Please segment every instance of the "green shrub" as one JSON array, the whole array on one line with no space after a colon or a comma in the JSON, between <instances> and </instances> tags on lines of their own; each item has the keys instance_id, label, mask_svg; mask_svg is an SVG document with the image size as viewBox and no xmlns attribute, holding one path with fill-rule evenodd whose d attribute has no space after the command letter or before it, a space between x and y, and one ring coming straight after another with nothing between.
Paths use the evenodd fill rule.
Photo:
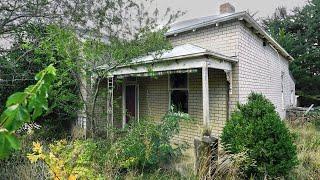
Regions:
<instances>
[{"instance_id":1,"label":"green shrub","mask_svg":"<svg viewBox=\"0 0 320 180\"><path fill-rule=\"evenodd\" d=\"M170 141L173 136L179 132L179 121L182 119L188 119L187 114L170 112L162 119L162 121L157 123L153 121L149 121L145 120L128 127L126 135L112 146L108 154L109 160L108 164L110 165L112 169L119 170L127 170L131 169L140 170L149 170L158 169L160 165L168 162L176 157L181 154L182 146L173 147Z\"/></svg>"},{"instance_id":2,"label":"green shrub","mask_svg":"<svg viewBox=\"0 0 320 180\"><path fill-rule=\"evenodd\" d=\"M242 105L238 104L238 108L232 115L231 119L225 125L221 138L222 143L229 153L239 153L243 151L247 151L249 157L256 161L255 165L245 170L247 176L263 177L266 176L273 178L287 175L293 167L297 165L297 157L296 148L293 142L291 134L277 113L273 104L261 94L251 93L249 96L247 103Z\"/></svg>"}]
</instances>

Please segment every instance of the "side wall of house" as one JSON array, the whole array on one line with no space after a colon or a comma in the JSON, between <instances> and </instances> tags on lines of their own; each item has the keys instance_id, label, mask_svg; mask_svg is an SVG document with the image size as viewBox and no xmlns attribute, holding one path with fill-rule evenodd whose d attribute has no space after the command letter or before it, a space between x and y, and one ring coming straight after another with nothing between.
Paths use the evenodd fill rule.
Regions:
<instances>
[{"instance_id":1,"label":"side wall of house","mask_svg":"<svg viewBox=\"0 0 320 180\"><path fill-rule=\"evenodd\" d=\"M263 40L255 34L247 27L241 24L240 29L240 35L238 59L239 59L239 102L244 104L247 100L247 96L253 91L262 93L273 102L276 107L278 112L283 119L285 116L285 109L295 103L291 101L295 92L295 84L289 73L289 62L272 47L267 42L266 46L263 46ZM282 88L283 90L283 99L282 96Z\"/></svg>"},{"instance_id":2,"label":"side wall of house","mask_svg":"<svg viewBox=\"0 0 320 180\"><path fill-rule=\"evenodd\" d=\"M190 44L196 45L210 50L216 52L229 56L238 57L238 52L240 28L240 22L236 21L231 21L233 22L221 23L217 26L216 25L210 26L192 31L181 33L176 36L170 36L169 39L175 47L176 46L189 43ZM234 108L238 101L239 97L239 86L238 88L239 80L238 76L239 70L238 64L233 65L232 78L232 93L230 97L231 105L231 110Z\"/></svg>"},{"instance_id":3,"label":"side wall of house","mask_svg":"<svg viewBox=\"0 0 320 180\"><path fill-rule=\"evenodd\" d=\"M285 117L285 108L294 105L295 84L289 71L289 62L269 45L263 47L263 40L256 35L240 21L221 23L217 26L210 26L192 31L181 33L176 36L168 37L175 46L188 43L196 45L229 56L236 56L239 62L233 68L233 88L231 98L231 110L233 110L237 102L245 103L250 92L260 92L266 95L275 105L280 116L283 118ZM282 73L284 77L280 77Z\"/></svg>"},{"instance_id":4,"label":"side wall of house","mask_svg":"<svg viewBox=\"0 0 320 180\"><path fill-rule=\"evenodd\" d=\"M139 93L140 101L139 99L140 118L149 118L153 120L160 121L163 116L165 115L169 108L169 104L168 99L169 101L168 84L168 76L166 75L161 75L163 76L151 77L142 77L138 78L139 89Z\"/></svg>"}]
</instances>

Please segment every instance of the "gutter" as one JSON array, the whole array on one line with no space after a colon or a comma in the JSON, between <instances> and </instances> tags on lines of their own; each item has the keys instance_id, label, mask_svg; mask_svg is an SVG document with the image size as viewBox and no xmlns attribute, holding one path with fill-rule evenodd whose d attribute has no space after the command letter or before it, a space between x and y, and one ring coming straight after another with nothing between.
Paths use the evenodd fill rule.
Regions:
<instances>
[{"instance_id":1,"label":"gutter","mask_svg":"<svg viewBox=\"0 0 320 180\"><path fill-rule=\"evenodd\" d=\"M165 33L165 36L169 36L173 35L187 31L204 27L216 24L217 23L232 20L238 18L240 16L244 15L245 12L243 11L244 12L240 12L225 16L220 18L214 19L214 20L201 23L200 23L190 26L173 31Z\"/></svg>"},{"instance_id":2,"label":"gutter","mask_svg":"<svg viewBox=\"0 0 320 180\"><path fill-rule=\"evenodd\" d=\"M249 14L245 12L244 17L243 16L244 20L245 20L250 23L250 25L256 29L264 38L268 40L270 44L274 46L274 48L278 50L284 57L288 58L289 61L293 61L294 59L282 46L278 44L278 42L273 39L264 29L261 25L254 20Z\"/></svg>"}]
</instances>

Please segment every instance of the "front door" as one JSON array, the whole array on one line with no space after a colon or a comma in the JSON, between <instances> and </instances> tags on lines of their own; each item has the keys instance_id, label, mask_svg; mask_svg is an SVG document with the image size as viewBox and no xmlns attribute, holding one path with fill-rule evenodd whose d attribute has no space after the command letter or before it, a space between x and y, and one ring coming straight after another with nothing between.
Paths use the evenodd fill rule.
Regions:
<instances>
[{"instance_id":1,"label":"front door","mask_svg":"<svg viewBox=\"0 0 320 180\"><path fill-rule=\"evenodd\" d=\"M126 117L126 123L129 123L130 120L135 119L136 119L136 99L137 101L136 94L136 85L127 85L126 88L126 108L127 112Z\"/></svg>"}]
</instances>

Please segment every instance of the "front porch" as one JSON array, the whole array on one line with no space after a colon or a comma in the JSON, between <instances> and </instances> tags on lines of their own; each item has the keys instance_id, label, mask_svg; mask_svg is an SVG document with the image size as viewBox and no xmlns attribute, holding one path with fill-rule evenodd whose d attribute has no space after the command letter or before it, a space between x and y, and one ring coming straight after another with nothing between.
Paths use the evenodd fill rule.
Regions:
<instances>
[{"instance_id":1,"label":"front porch","mask_svg":"<svg viewBox=\"0 0 320 180\"><path fill-rule=\"evenodd\" d=\"M213 134L217 136L220 134L224 124L229 115L230 96L232 85L232 63L237 62L232 58L205 52L201 53L193 53L186 56L178 56L167 58L161 58L161 60L143 61L143 63L120 67L108 78L109 94L107 110L108 114L108 121L115 127L123 127L131 120L139 121L142 118L148 118L154 120L158 120L162 118L169 109L171 105L177 106L180 110L189 114L195 121L188 123L181 123L181 133L176 139L191 142L197 136L199 136L202 127L212 127ZM116 98L121 110L115 111L113 107ZM116 92L114 86L118 87Z\"/></svg>"}]
</instances>

